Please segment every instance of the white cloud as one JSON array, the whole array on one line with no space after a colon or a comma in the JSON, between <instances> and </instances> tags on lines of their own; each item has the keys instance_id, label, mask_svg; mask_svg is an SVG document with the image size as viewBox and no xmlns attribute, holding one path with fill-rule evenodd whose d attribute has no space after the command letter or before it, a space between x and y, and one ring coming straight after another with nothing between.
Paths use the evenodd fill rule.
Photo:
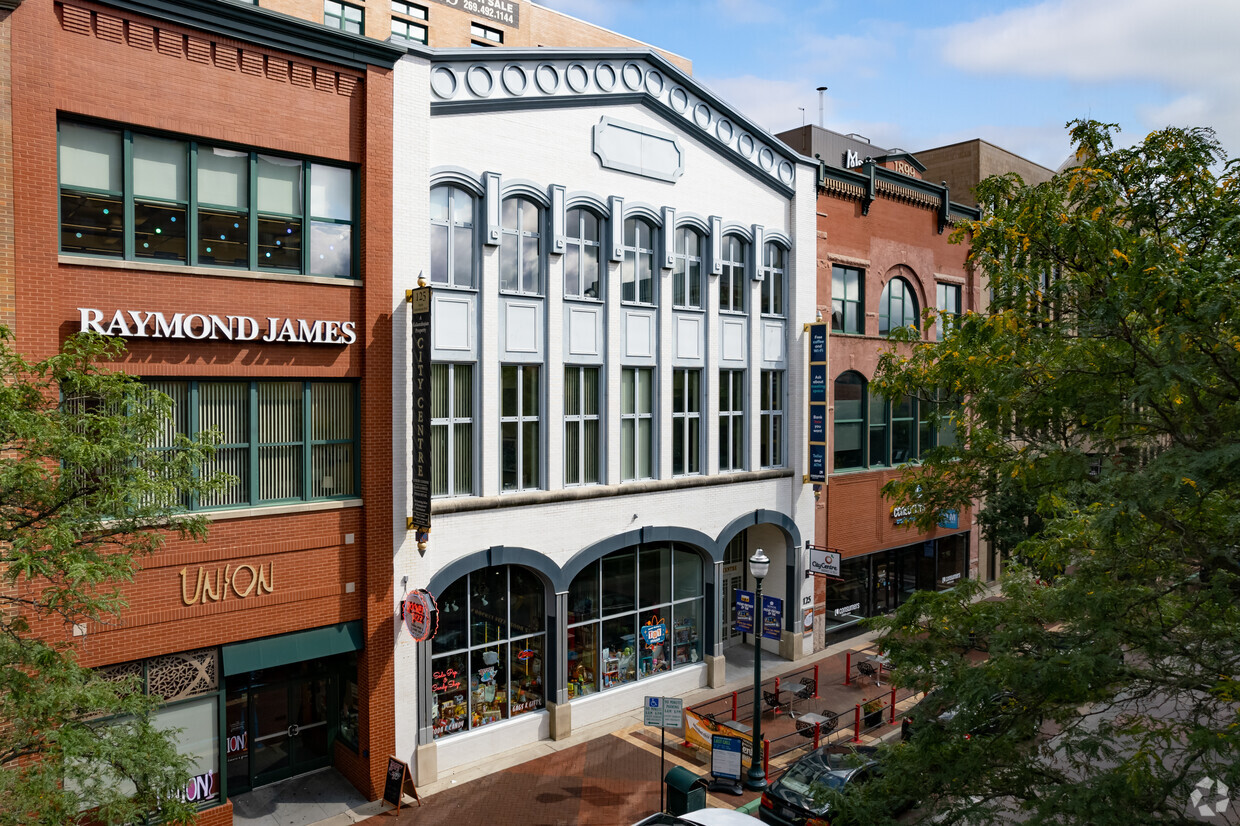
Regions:
<instances>
[{"instance_id":1,"label":"white cloud","mask_svg":"<svg viewBox=\"0 0 1240 826\"><path fill-rule=\"evenodd\" d=\"M961 70L980 75L1006 74L1028 78L1064 80L1086 86L1097 85L1104 95L1108 85L1141 85L1149 103L1137 109L1140 124L1123 124L1130 132L1169 126L1213 126L1233 156L1240 147L1240 64L1235 36L1240 30L1240 2L1228 0L1048 0L1040 3L927 32L923 41L937 43L943 60ZM1141 135L1125 134L1128 143Z\"/></svg>"},{"instance_id":2,"label":"white cloud","mask_svg":"<svg viewBox=\"0 0 1240 826\"><path fill-rule=\"evenodd\" d=\"M699 81L761 127L773 133L800 126L802 115L798 107L805 107L806 123L815 123L817 116L817 99L813 88L801 82L763 78L752 75L746 75L738 77L716 78L697 76Z\"/></svg>"}]
</instances>

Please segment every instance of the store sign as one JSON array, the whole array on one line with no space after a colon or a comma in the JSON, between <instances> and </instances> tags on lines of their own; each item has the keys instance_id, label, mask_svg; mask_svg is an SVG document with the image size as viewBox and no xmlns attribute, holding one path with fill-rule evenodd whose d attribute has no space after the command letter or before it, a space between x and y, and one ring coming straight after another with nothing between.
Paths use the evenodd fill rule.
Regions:
<instances>
[{"instance_id":1,"label":"store sign","mask_svg":"<svg viewBox=\"0 0 1240 826\"><path fill-rule=\"evenodd\" d=\"M641 629L643 639L648 647L663 644L666 638L666 627L665 622L656 616L651 618Z\"/></svg>"},{"instance_id":2,"label":"store sign","mask_svg":"<svg viewBox=\"0 0 1240 826\"><path fill-rule=\"evenodd\" d=\"M767 639L780 640L782 635L783 601L778 598L764 595L762 599L762 636Z\"/></svg>"},{"instance_id":3,"label":"store sign","mask_svg":"<svg viewBox=\"0 0 1240 826\"><path fill-rule=\"evenodd\" d=\"M954 509L950 509L942 512L938 522L939 527L954 529L959 528L959 517L958 510Z\"/></svg>"},{"instance_id":4,"label":"store sign","mask_svg":"<svg viewBox=\"0 0 1240 826\"><path fill-rule=\"evenodd\" d=\"M212 800L217 797L219 793L216 772L211 770L190 779L181 798L188 802L200 802Z\"/></svg>"},{"instance_id":5,"label":"store sign","mask_svg":"<svg viewBox=\"0 0 1240 826\"><path fill-rule=\"evenodd\" d=\"M827 401L827 346L829 329L826 323L808 324L810 343L809 386L809 457L808 482L821 484L826 482L827 470L827 422L828 418Z\"/></svg>"},{"instance_id":6,"label":"store sign","mask_svg":"<svg viewBox=\"0 0 1240 826\"><path fill-rule=\"evenodd\" d=\"M961 577L961 573L958 572L953 574L945 576L941 578L941 584L951 584L957 582Z\"/></svg>"},{"instance_id":7,"label":"store sign","mask_svg":"<svg viewBox=\"0 0 1240 826\"><path fill-rule=\"evenodd\" d=\"M755 599L753 592L737 590L736 595L734 629L742 633L754 633Z\"/></svg>"},{"instance_id":8,"label":"store sign","mask_svg":"<svg viewBox=\"0 0 1240 826\"><path fill-rule=\"evenodd\" d=\"M272 593L274 589L274 560L265 565L243 564L234 566L230 564L210 572L203 566L198 567L196 578L188 575L188 567L180 570L181 594L184 605L204 604L221 601L234 597L241 599ZM193 583L192 591L186 587L189 582Z\"/></svg>"},{"instance_id":9,"label":"store sign","mask_svg":"<svg viewBox=\"0 0 1240 826\"><path fill-rule=\"evenodd\" d=\"M842 553L811 545L808 546L810 557L810 573L815 574L820 574L835 577L841 577Z\"/></svg>"},{"instance_id":10,"label":"store sign","mask_svg":"<svg viewBox=\"0 0 1240 826\"><path fill-rule=\"evenodd\" d=\"M264 317L262 321L250 316L194 313L168 313L138 310L115 310L109 318L102 310L91 308L78 308L80 319L79 331L126 338L256 341L267 343L291 343L341 345L351 345L357 341L356 322L313 320L283 317Z\"/></svg>"},{"instance_id":11,"label":"store sign","mask_svg":"<svg viewBox=\"0 0 1240 826\"><path fill-rule=\"evenodd\" d=\"M431 287L421 287L407 292L412 320L412 466L412 499L409 526L426 532L431 526L431 482L432 474L431 419Z\"/></svg>"},{"instance_id":12,"label":"store sign","mask_svg":"<svg viewBox=\"0 0 1240 826\"><path fill-rule=\"evenodd\" d=\"M481 18L515 28L519 27L519 0L432 0L439 4L460 10L472 16Z\"/></svg>"},{"instance_id":13,"label":"store sign","mask_svg":"<svg viewBox=\"0 0 1240 826\"><path fill-rule=\"evenodd\" d=\"M845 615L850 615L858 613L861 609L861 603L855 603L838 608L833 610L833 615L837 617Z\"/></svg>"},{"instance_id":14,"label":"store sign","mask_svg":"<svg viewBox=\"0 0 1240 826\"><path fill-rule=\"evenodd\" d=\"M416 589L411 591L402 602L402 618L415 641L423 641L431 639L437 630L438 619L437 604L430 592L424 589Z\"/></svg>"}]
</instances>

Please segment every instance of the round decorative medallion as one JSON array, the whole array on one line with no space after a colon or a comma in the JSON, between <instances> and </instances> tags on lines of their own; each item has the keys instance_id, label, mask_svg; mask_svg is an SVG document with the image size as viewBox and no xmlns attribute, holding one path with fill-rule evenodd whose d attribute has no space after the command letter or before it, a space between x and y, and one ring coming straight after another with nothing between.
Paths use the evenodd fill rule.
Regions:
<instances>
[{"instance_id":1,"label":"round decorative medallion","mask_svg":"<svg viewBox=\"0 0 1240 826\"><path fill-rule=\"evenodd\" d=\"M488 97L494 89L494 78L489 67L479 64L470 67L466 73L466 84L470 92L478 97Z\"/></svg>"},{"instance_id":2,"label":"round decorative medallion","mask_svg":"<svg viewBox=\"0 0 1240 826\"><path fill-rule=\"evenodd\" d=\"M559 71L554 65L547 63L543 63L538 66L535 72L535 82L538 88L545 94L552 94L558 89L560 81L560 76Z\"/></svg>"},{"instance_id":3,"label":"round decorative medallion","mask_svg":"<svg viewBox=\"0 0 1240 826\"><path fill-rule=\"evenodd\" d=\"M589 83L589 73L585 66L579 63L574 63L569 65L565 71L565 80L568 87L574 92L580 93L586 89Z\"/></svg>"},{"instance_id":4,"label":"round decorative medallion","mask_svg":"<svg viewBox=\"0 0 1240 826\"><path fill-rule=\"evenodd\" d=\"M617 80L617 73L614 67L610 63L602 62L595 67L595 82L602 91L607 92L611 92L615 87Z\"/></svg>"},{"instance_id":5,"label":"round decorative medallion","mask_svg":"<svg viewBox=\"0 0 1240 826\"><path fill-rule=\"evenodd\" d=\"M636 91L640 89L643 81L643 72L641 66L633 62L629 62L622 68L621 78L625 86L632 91Z\"/></svg>"},{"instance_id":6,"label":"round decorative medallion","mask_svg":"<svg viewBox=\"0 0 1240 826\"><path fill-rule=\"evenodd\" d=\"M451 99L456 93L458 86L458 79L450 67L440 66L433 70L431 76L431 84L432 92L441 99Z\"/></svg>"},{"instance_id":7,"label":"round decorative medallion","mask_svg":"<svg viewBox=\"0 0 1240 826\"><path fill-rule=\"evenodd\" d=\"M740 136L737 143L737 147L740 153L747 159L752 157L755 145L753 137L746 133Z\"/></svg>"},{"instance_id":8,"label":"round decorative medallion","mask_svg":"<svg viewBox=\"0 0 1240 826\"><path fill-rule=\"evenodd\" d=\"M518 64L509 64L501 71L501 81L504 88L510 95L519 96L524 94L528 86L528 78L525 69Z\"/></svg>"},{"instance_id":9,"label":"round decorative medallion","mask_svg":"<svg viewBox=\"0 0 1240 826\"><path fill-rule=\"evenodd\" d=\"M688 107L688 95L684 88L677 86L671 89L669 96L669 100L670 104L675 111L679 113L684 113Z\"/></svg>"},{"instance_id":10,"label":"round decorative medallion","mask_svg":"<svg viewBox=\"0 0 1240 826\"><path fill-rule=\"evenodd\" d=\"M698 126L704 129L710 126L712 115L711 110L704 104L699 103L694 109L693 114L694 120Z\"/></svg>"}]
</instances>

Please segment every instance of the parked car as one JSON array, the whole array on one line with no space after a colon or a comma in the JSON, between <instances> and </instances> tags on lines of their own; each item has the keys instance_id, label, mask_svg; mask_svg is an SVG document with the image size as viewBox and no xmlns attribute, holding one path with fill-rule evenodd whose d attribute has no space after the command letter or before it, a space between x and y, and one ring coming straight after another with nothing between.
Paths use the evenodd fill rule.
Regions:
<instances>
[{"instance_id":1,"label":"parked car","mask_svg":"<svg viewBox=\"0 0 1240 826\"><path fill-rule=\"evenodd\" d=\"M791 765L778 780L763 793L759 814L761 822L778 826L792 826L836 824L830 804L822 800L820 790L831 789L839 791L872 781L881 775L882 767L876 757L877 751L874 747L831 745L815 750ZM912 800L893 806L892 814L898 814L911 806Z\"/></svg>"},{"instance_id":2,"label":"parked car","mask_svg":"<svg viewBox=\"0 0 1240 826\"><path fill-rule=\"evenodd\" d=\"M946 729L952 728L953 721L959 718L962 724L968 724L963 735L966 740L977 736L994 736L1008 731L1017 725L1021 726L1018 733L1021 738L1032 737L1037 731L1037 722L1021 715L1020 701L1012 692L1004 691L993 694L981 705L974 707L953 702L936 690L929 693L918 705L913 724L904 727L905 739L925 725L931 725Z\"/></svg>"},{"instance_id":3,"label":"parked car","mask_svg":"<svg viewBox=\"0 0 1240 826\"><path fill-rule=\"evenodd\" d=\"M756 826L753 817L733 809L715 808L706 808L680 815L672 815L664 813L657 813L641 820L633 826Z\"/></svg>"}]
</instances>

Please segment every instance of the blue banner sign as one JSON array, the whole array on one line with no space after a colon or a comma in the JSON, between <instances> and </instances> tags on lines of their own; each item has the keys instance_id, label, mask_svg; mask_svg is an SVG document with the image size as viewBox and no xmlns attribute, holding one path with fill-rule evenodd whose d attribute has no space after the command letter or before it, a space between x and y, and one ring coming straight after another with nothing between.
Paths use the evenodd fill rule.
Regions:
<instances>
[{"instance_id":1,"label":"blue banner sign","mask_svg":"<svg viewBox=\"0 0 1240 826\"><path fill-rule=\"evenodd\" d=\"M810 403L816 402L823 403L827 402L827 366L824 364L811 364L809 369L810 383Z\"/></svg>"},{"instance_id":2,"label":"blue banner sign","mask_svg":"<svg viewBox=\"0 0 1240 826\"><path fill-rule=\"evenodd\" d=\"M809 475L811 481L825 481L826 471L826 445L822 444L811 444L809 447Z\"/></svg>"},{"instance_id":3,"label":"blue banner sign","mask_svg":"<svg viewBox=\"0 0 1240 826\"><path fill-rule=\"evenodd\" d=\"M762 603L762 636L767 639L780 640L781 632L783 609L783 599L763 595Z\"/></svg>"},{"instance_id":4,"label":"blue banner sign","mask_svg":"<svg viewBox=\"0 0 1240 826\"><path fill-rule=\"evenodd\" d=\"M826 323L818 323L809 325L810 343L810 362L827 362L827 345L828 329Z\"/></svg>"},{"instance_id":5,"label":"blue banner sign","mask_svg":"<svg viewBox=\"0 0 1240 826\"><path fill-rule=\"evenodd\" d=\"M754 633L755 598L753 592L737 590L736 595L734 626L735 630L745 633Z\"/></svg>"}]
</instances>

